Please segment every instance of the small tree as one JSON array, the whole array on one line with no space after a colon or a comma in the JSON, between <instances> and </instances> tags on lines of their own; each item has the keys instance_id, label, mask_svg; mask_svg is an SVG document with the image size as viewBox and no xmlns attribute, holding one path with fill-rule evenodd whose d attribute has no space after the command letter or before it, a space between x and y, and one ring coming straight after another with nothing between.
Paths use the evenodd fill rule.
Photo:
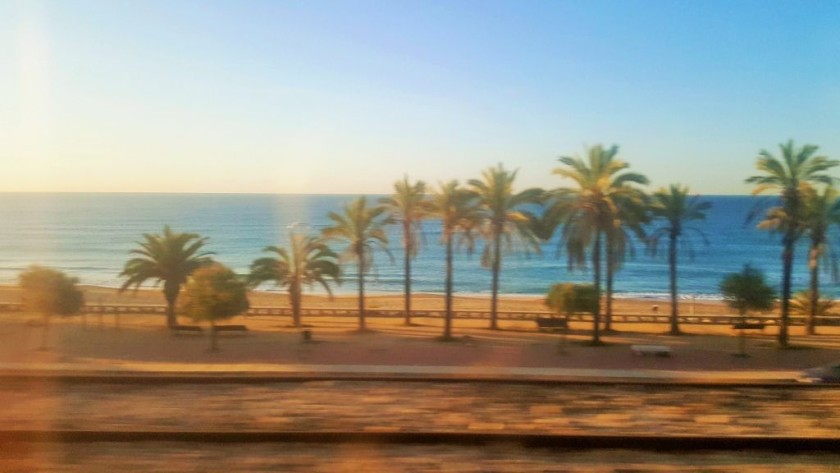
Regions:
<instances>
[{"instance_id":1,"label":"small tree","mask_svg":"<svg viewBox=\"0 0 840 473\"><path fill-rule=\"evenodd\" d=\"M565 326L558 350L559 353L565 353L564 349L566 334L568 330L568 318L572 313L585 312L593 314L597 310L599 302L597 294L593 285L587 284L560 283L551 286L544 303L558 314L563 314L566 322Z\"/></svg>"},{"instance_id":2,"label":"small tree","mask_svg":"<svg viewBox=\"0 0 840 473\"><path fill-rule=\"evenodd\" d=\"M564 314L567 318L570 314L580 312L593 313L597 310L598 300L594 286L590 284L559 283L551 286L545 300L545 304L559 314Z\"/></svg>"},{"instance_id":3,"label":"small tree","mask_svg":"<svg viewBox=\"0 0 840 473\"><path fill-rule=\"evenodd\" d=\"M774 289L766 284L763 273L747 264L740 273L731 273L725 276L719 287L726 303L732 308L738 311L742 319L742 328L747 313L751 310L764 311L772 309L776 298ZM739 356L745 356L745 343L743 327L739 334Z\"/></svg>"},{"instance_id":4,"label":"small tree","mask_svg":"<svg viewBox=\"0 0 840 473\"><path fill-rule=\"evenodd\" d=\"M211 344L210 351L218 351L217 338L215 327L216 321L228 319L245 311L249 308L246 286L244 282L239 280L234 272L222 264L214 264L196 269L187 282L183 297L180 304L180 312L196 321L209 321L211 326Z\"/></svg>"},{"instance_id":5,"label":"small tree","mask_svg":"<svg viewBox=\"0 0 840 473\"><path fill-rule=\"evenodd\" d=\"M21 301L28 310L41 313L43 317L43 328L40 349L46 349L47 334L51 315L70 315L78 313L84 304L83 292L77 288L78 278L70 277L64 273L54 269L33 265L19 275L19 284L23 292Z\"/></svg>"}]
</instances>

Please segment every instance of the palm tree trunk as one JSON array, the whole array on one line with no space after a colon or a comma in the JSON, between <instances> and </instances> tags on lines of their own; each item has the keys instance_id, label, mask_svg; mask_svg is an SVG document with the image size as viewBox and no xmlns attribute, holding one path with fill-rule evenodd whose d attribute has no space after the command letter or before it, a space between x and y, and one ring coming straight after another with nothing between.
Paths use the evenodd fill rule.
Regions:
<instances>
[{"instance_id":1,"label":"palm tree trunk","mask_svg":"<svg viewBox=\"0 0 840 473\"><path fill-rule=\"evenodd\" d=\"M172 329L178 325L175 310L177 300L180 287L177 283L171 282L167 280L164 283L163 291L167 302L166 315L166 321L168 329Z\"/></svg>"},{"instance_id":2,"label":"palm tree trunk","mask_svg":"<svg viewBox=\"0 0 840 473\"><path fill-rule=\"evenodd\" d=\"M601 251L600 231L596 231L592 257L593 270L594 274L594 283L593 281L597 303L593 317L593 335L592 344L597 345L601 343L600 336L600 294Z\"/></svg>"},{"instance_id":3,"label":"palm tree trunk","mask_svg":"<svg viewBox=\"0 0 840 473\"><path fill-rule=\"evenodd\" d=\"M792 235L788 234L784 240L784 245L782 257L783 261L783 278L781 308L781 314L779 324L778 344L785 349L788 345L789 307L792 281L792 272L794 257L794 245L795 241Z\"/></svg>"},{"instance_id":4,"label":"palm tree trunk","mask_svg":"<svg viewBox=\"0 0 840 473\"><path fill-rule=\"evenodd\" d=\"M499 226L495 226L494 231L494 242L493 255L492 272L491 295L491 320L490 329L494 330L498 330L497 316L498 306L498 297L499 279L501 267L501 229Z\"/></svg>"},{"instance_id":5,"label":"palm tree trunk","mask_svg":"<svg viewBox=\"0 0 840 473\"><path fill-rule=\"evenodd\" d=\"M677 287L677 237L674 233L669 236L669 273L670 285L671 307L671 321L670 335L679 335L681 332L678 323L678 310Z\"/></svg>"},{"instance_id":6,"label":"palm tree trunk","mask_svg":"<svg viewBox=\"0 0 840 473\"><path fill-rule=\"evenodd\" d=\"M615 262L616 255L615 254L612 230L611 231L606 232L606 257L607 261L606 268L606 301L605 322L604 331L609 333L612 329L611 325L612 321L612 306L613 286L614 272L616 261Z\"/></svg>"},{"instance_id":7,"label":"palm tree trunk","mask_svg":"<svg viewBox=\"0 0 840 473\"><path fill-rule=\"evenodd\" d=\"M819 285L819 247L818 243L812 243L809 253L810 285L810 308L807 323L807 335L815 335L816 318L820 296Z\"/></svg>"},{"instance_id":8,"label":"palm tree trunk","mask_svg":"<svg viewBox=\"0 0 840 473\"><path fill-rule=\"evenodd\" d=\"M293 282L290 286L290 300L292 308L293 316L293 323L296 328L301 328L302 324L301 315L301 297L302 299L300 283L298 282Z\"/></svg>"},{"instance_id":9,"label":"palm tree trunk","mask_svg":"<svg viewBox=\"0 0 840 473\"><path fill-rule=\"evenodd\" d=\"M444 340L448 340L452 338L452 302L453 280L453 251L452 236L447 231L446 240L446 259L445 294L445 324L443 338Z\"/></svg>"},{"instance_id":10,"label":"palm tree trunk","mask_svg":"<svg viewBox=\"0 0 840 473\"><path fill-rule=\"evenodd\" d=\"M365 267L364 263L365 259L364 248L360 244L358 254L359 260L358 267L359 303L358 301L359 312L359 330L362 331L366 330L365 311L364 277Z\"/></svg>"},{"instance_id":11,"label":"palm tree trunk","mask_svg":"<svg viewBox=\"0 0 840 473\"><path fill-rule=\"evenodd\" d=\"M405 325L411 325L411 248L410 233L411 229L409 220L405 219L403 223L404 241L404 262L405 272L404 287Z\"/></svg>"}]
</instances>

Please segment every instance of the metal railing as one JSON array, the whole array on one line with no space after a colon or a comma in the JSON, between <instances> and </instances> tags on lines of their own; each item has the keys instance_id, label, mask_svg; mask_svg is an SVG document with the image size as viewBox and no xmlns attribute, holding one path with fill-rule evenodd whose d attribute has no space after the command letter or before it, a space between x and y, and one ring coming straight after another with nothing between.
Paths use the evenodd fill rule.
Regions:
<instances>
[{"instance_id":1,"label":"metal railing","mask_svg":"<svg viewBox=\"0 0 840 473\"><path fill-rule=\"evenodd\" d=\"M84 306L83 312L89 314L165 314L166 306L157 305L93 304ZM679 315L679 324L694 325L730 325L745 321L738 315ZM632 314L618 313L612 315L612 322L626 324L670 324L670 316L666 314ZM358 317L358 310L349 308L303 308L300 313L304 317ZM541 317L557 316L549 311L499 311L498 316L499 320L521 321L534 320ZM252 307L246 312L247 316L292 316L292 310L288 307ZM490 320L491 312L482 310L455 310L452 315L456 319ZM399 309L365 309L366 316L377 318L404 318L405 312ZM747 316L745 322L771 326L778 325L780 319L774 315ZM445 310L412 310L412 317L444 318ZM840 326L840 316L817 316L816 324L822 326ZM25 307L19 303L0 303L0 312L23 312ZM571 321L592 322L592 314L573 314L567 317ZM790 317L791 325L803 325L808 318L801 315L794 315Z\"/></svg>"}]
</instances>

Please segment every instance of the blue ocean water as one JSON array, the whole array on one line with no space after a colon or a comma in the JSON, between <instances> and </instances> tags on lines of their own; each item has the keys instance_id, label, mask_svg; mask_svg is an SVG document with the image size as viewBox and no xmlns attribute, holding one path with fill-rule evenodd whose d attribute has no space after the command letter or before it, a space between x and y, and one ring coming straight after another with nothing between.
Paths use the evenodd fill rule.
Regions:
<instances>
[{"instance_id":1,"label":"blue ocean water","mask_svg":"<svg viewBox=\"0 0 840 473\"><path fill-rule=\"evenodd\" d=\"M207 249L216 253L216 259L244 274L266 245L286 244L290 225L298 221L310 225L314 231L329 225L327 214L356 196L322 195L193 194L52 194L0 193L0 284L14 284L19 272L32 263L61 269L79 278L83 284L117 287L121 283L118 274L143 233L159 233L165 223L180 232L194 232L210 238ZM745 196L705 196L713 205L706 220L695 225L708 236L707 247L700 238L693 238L694 258L681 253L679 283L682 297L716 297L719 280L724 274L737 271L747 262L762 270L773 284L780 283L780 238L745 224L745 218L757 198ZM569 272L564 254L557 251L557 241L544 244L542 254L534 255L511 254L504 258L501 285L502 293L523 294L543 294L552 283L569 281L590 281L591 273L587 271ZM653 259L637 244L636 257L628 260L616 277L615 288L618 296L661 298L668 294L667 262L665 252ZM439 241L440 229L436 221L424 223L424 245L414 265L414 289L419 292L443 293L444 253ZM399 230L395 226L391 231L392 262L385 253L376 254L376 270L369 284L370 292L399 293L402 289L402 269ZM457 253L455 264L455 289L464 294L481 294L490 292L490 272L480 266L480 244L476 254ZM807 288L806 245L804 240L796 255L794 288ZM352 265L346 268L345 281L337 292L347 293L356 291ZM824 283L824 291L836 297L840 293L834 285ZM340 243L335 243L335 250L343 249Z\"/></svg>"}]
</instances>

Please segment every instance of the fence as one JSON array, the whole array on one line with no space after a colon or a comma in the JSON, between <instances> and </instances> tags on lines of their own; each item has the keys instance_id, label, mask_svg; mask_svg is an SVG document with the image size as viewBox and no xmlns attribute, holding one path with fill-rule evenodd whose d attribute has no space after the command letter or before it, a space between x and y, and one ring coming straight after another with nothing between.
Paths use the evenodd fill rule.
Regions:
<instances>
[{"instance_id":1,"label":"fence","mask_svg":"<svg viewBox=\"0 0 840 473\"><path fill-rule=\"evenodd\" d=\"M84 306L83 312L90 314L165 314L166 306L154 305L97 304ZM739 315L680 315L679 320L680 324L691 325L730 325L743 321ZM670 316L666 314L620 314L612 314L612 322L624 324L670 324ZM300 313L304 317L358 317L358 309L340 308L303 308ZM523 321L534 320L540 317L552 317L554 313L543 311L507 311L498 313L498 320ZM247 312L247 316L292 316L291 307L252 307ZM402 318L406 313L401 309L367 309L365 313L367 317L380 318ZM452 312L455 319L490 319L491 313L487 311L467 310L457 310ZM766 325L778 325L779 320L778 316L747 316L746 321L750 323L760 323ZM444 318L445 310L412 310L412 317ZM840 326L840 316L817 316L816 324L823 326ZM23 305L18 303L0 303L0 312L20 312L24 310ZM569 321L592 322L592 314L573 314L568 317ZM790 317L790 325L804 325L807 317L800 315L794 315Z\"/></svg>"}]
</instances>

